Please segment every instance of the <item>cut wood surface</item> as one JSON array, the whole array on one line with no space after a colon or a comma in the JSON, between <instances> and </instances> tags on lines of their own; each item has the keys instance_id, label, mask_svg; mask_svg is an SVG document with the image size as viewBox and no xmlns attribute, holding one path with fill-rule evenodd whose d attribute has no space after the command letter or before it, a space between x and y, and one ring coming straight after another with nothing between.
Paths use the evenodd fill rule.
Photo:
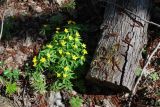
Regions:
<instances>
[{"instance_id":1,"label":"cut wood surface","mask_svg":"<svg viewBox=\"0 0 160 107\"><path fill-rule=\"evenodd\" d=\"M99 81L103 81L103 85L104 84L108 87L115 89L119 89L121 88L127 90L132 90L133 86L134 86L136 77L135 72L136 69L140 67L139 61L141 58L141 53L144 46L147 42L147 33L148 23L147 23L135 16L136 15L146 20L149 20L150 16L149 17L149 12L151 5L151 1L149 0L106 0L106 5L103 24L101 26L102 32L102 36L98 45L97 49L95 53L95 56L91 64L91 68L89 74L88 72L87 78L93 81L97 82L97 80ZM128 13L125 9L132 11L135 15Z\"/></svg>"}]
</instances>

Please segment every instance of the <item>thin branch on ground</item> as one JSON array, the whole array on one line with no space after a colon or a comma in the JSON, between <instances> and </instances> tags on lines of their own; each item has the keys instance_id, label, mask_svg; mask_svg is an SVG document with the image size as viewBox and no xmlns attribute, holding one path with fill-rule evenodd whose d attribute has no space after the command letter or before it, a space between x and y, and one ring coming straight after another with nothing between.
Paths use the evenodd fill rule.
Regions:
<instances>
[{"instance_id":1,"label":"thin branch on ground","mask_svg":"<svg viewBox=\"0 0 160 107\"><path fill-rule=\"evenodd\" d=\"M138 79L133 89L132 94L135 95L137 86L139 83L143 75L143 73L144 75L147 70L148 65L150 64L151 60L154 55L158 50L159 48L160 50L160 41L157 46L151 54L148 59L143 69L142 70L141 74Z\"/></svg>"},{"instance_id":2,"label":"thin branch on ground","mask_svg":"<svg viewBox=\"0 0 160 107\"><path fill-rule=\"evenodd\" d=\"M141 80L143 75L147 72L147 68L148 66L151 62L151 60L154 55L158 50L159 48L160 50L160 41L154 50L149 57L144 67L143 68L141 73L137 81L138 82L136 82L131 94L131 99L129 103L129 107L131 106L132 97L136 94L136 91L137 87Z\"/></svg>"},{"instance_id":3,"label":"thin branch on ground","mask_svg":"<svg viewBox=\"0 0 160 107\"><path fill-rule=\"evenodd\" d=\"M6 0L5 9L1 17L1 24L0 37L0 41L1 39L3 34L4 22L6 12L8 5L9 0Z\"/></svg>"},{"instance_id":4,"label":"thin branch on ground","mask_svg":"<svg viewBox=\"0 0 160 107\"><path fill-rule=\"evenodd\" d=\"M5 14L5 10L4 12L1 19L1 24L0 37L0 41L1 39L3 34L4 22Z\"/></svg>"}]
</instances>

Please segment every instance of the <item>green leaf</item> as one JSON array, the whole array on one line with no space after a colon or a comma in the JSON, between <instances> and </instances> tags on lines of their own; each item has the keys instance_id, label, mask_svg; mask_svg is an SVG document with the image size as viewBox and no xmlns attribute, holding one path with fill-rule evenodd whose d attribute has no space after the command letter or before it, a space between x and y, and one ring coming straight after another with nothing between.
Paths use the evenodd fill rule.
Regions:
<instances>
[{"instance_id":1,"label":"green leaf","mask_svg":"<svg viewBox=\"0 0 160 107\"><path fill-rule=\"evenodd\" d=\"M137 68L135 71L135 75L138 76L140 76L142 71L142 69L141 68Z\"/></svg>"},{"instance_id":2,"label":"green leaf","mask_svg":"<svg viewBox=\"0 0 160 107\"><path fill-rule=\"evenodd\" d=\"M154 81L158 80L159 78L159 76L157 72L153 72L155 73L150 74L150 78Z\"/></svg>"},{"instance_id":3,"label":"green leaf","mask_svg":"<svg viewBox=\"0 0 160 107\"><path fill-rule=\"evenodd\" d=\"M13 75L13 78L16 80L20 79L19 78L19 70L16 69L12 71Z\"/></svg>"},{"instance_id":4,"label":"green leaf","mask_svg":"<svg viewBox=\"0 0 160 107\"><path fill-rule=\"evenodd\" d=\"M6 94L11 95L15 93L16 91L17 93L17 88L18 90L16 82L12 83L10 82L6 82Z\"/></svg>"},{"instance_id":5,"label":"green leaf","mask_svg":"<svg viewBox=\"0 0 160 107\"><path fill-rule=\"evenodd\" d=\"M40 93L40 94L44 94L46 90L46 84L45 77L42 73L38 72L34 72L31 79L32 83L31 84L32 86L35 90L36 91Z\"/></svg>"},{"instance_id":6,"label":"green leaf","mask_svg":"<svg viewBox=\"0 0 160 107\"><path fill-rule=\"evenodd\" d=\"M3 73L6 79L12 80L13 78L13 76L12 78L13 74L11 70L12 69L6 69L6 71L5 69Z\"/></svg>"},{"instance_id":7,"label":"green leaf","mask_svg":"<svg viewBox=\"0 0 160 107\"><path fill-rule=\"evenodd\" d=\"M74 97L72 97L69 102L71 106L72 107L81 107L81 106L83 102L83 100L78 96Z\"/></svg>"},{"instance_id":8,"label":"green leaf","mask_svg":"<svg viewBox=\"0 0 160 107\"><path fill-rule=\"evenodd\" d=\"M11 72L10 69L5 69L7 70L4 70L3 74L6 76Z\"/></svg>"}]
</instances>

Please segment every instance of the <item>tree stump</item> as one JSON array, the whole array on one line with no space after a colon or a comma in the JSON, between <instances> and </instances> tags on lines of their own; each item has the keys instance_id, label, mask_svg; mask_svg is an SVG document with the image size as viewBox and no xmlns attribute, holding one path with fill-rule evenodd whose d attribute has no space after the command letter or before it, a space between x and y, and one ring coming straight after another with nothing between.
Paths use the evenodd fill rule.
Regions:
<instances>
[{"instance_id":1,"label":"tree stump","mask_svg":"<svg viewBox=\"0 0 160 107\"><path fill-rule=\"evenodd\" d=\"M102 32L102 36L100 40L92 62L90 70L87 76L87 79L104 84L106 86L116 90L118 89L118 90L122 89L127 91L132 90L133 87L136 79L135 70L140 67L140 65L139 61L141 58L141 53L144 46L147 42L147 33L148 23L147 23L136 16L139 16L145 20L149 20L150 16L149 17L149 12L151 5L151 1L149 0L106 0L106 2L104 18L103 24L101 26ZM132 13L126 11L126 9L131 11Z\"/></svg>"}]
</instances>

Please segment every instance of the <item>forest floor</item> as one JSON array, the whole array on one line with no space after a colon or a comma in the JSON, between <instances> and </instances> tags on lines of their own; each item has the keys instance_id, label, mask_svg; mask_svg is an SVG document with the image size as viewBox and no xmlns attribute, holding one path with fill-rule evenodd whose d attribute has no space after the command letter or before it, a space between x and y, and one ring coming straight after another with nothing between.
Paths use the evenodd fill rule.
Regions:
<instances>
[{"instance_id":1,"label":"forest floor","mask_svg":"<svg viewBox=\"0 0 160 107\"><path fill-rule=\"evenodd\" d=\"M63 104L67 107L69 106L69 100L72 96L77 95L81 96L84 102L82 107L106 107L107 99L111 99L118 107L123 106L128 102L125 97L126 93L117 93L103 87L98 86L98 84L93 84L84 78L89 70L91 62L99 40L101 36L100 35L101 33L100 26L103 20L104 7L99 5L96 9L89 3L87 1L77 0L77 6L75 10L68 11L64 9L59 8L57 4L51 3L47 0L39 0L35 1L31 0L22 1L10 0L6 8L4 2L0 7L0 15L2 16L4 11L6 11L6 15L2 40L0 42L0 61L2 61L6 64L2 68L12 68L21 70L21 78L18 82L21 88L18 93L11 96L7 96L2 85L0 85L1 91L0 90L1 95L10 99L13 100L16 105L20 107L26 106L27 107L47 107L49 103L56 103L51 101L49 96L48 98L48 93L51 95L56 96L56 93L47 92L45 96L32 92L27 86L27 82L24 77L26 71L25 67L31 64L33 58L46 43L51 40L52 36L56 30L55 30L57 26L61 25L65 25L68 20L73 20L79 24L83 24L87 29L81 34L83 41L87 46L88 55L87 60L82 68L81 72L83 72L79 78L73 81L74 86L73 89L75 90L70 93L63 90L57 96L61 98ZM148 76L143 78L140 85L139 84L138 90L133 102L133 107L160 106L160 78L159 80L160 72L160 49L158 51L152 60L149 67L153 75ZM149 39L148 43L144 49L143 55L143 59L140 60L142 68L146 59L151 53L160 41L160 29L153 26L149 26L149 32L148 30ZM44 35L40 33L45 25L51 25L51 31ZM61 19L61 21L57 23L57 20L53 20L57 17ZM0 67L0 75L3 71ZM56 99L56 97L53 98Z\"/></svg>"}]
</instances>

